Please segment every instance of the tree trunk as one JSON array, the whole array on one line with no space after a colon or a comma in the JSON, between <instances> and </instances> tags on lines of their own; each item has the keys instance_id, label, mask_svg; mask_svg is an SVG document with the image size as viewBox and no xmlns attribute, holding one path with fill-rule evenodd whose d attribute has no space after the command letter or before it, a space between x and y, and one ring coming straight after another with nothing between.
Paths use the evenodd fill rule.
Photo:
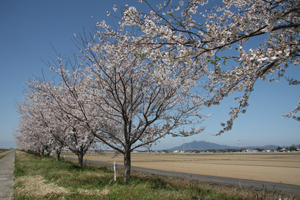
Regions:
<instances>
[{"instance_id":1,"label":"tree trunk","mask_svg":"<svg viewBox=\"0 0 300 200\"><path fill-rule=\"evenodd\" d=\"M76 156L78 156L78 164L81 169L83 166L83 155L84 154L80 153Z\"/></svg>"},{"instance_id":2,"label":"tree trunk","mask_svg":"<svg viewBox=\"0 0 300 200\"><path fill-rule=\"evenodd\" d=\"M50 154L50 152L47 152L47 157L49 160Z\"/></svg>"},{"instance_id":3,"label":"tree trunk","mask_svg":"<svg viewBox=\"0 0 300 200\"><path fill-rule=\"evenodd\" d=\"M131 165L131 156L130 147L126 147L124 157L124 182L125 182L129 183L130 181Z\"/></svg>"},{"instance_id":4,"label":"tree trunk","mask_svg":"<svg viewBox=\"0 0 300 200\"><path fill-rule=\"evenodd\" d=\"M84 167L83 166L83 160L84 152L82 147L80 147L80 148L77 155L78 157L78 163L80 168Z\"/></svg>"},{"instance_id":5,"label":"tree trunk","mask_svg":"<svg viewBox=\"0 0 300 200\"><path fill-rule=\"evenodd\" d=\"M41 156L44 157L44 148L42 148L41 152Z\"/></svg>"},{"instance_id":6,"label":"tree trunk","mask_svg":"<svg viewBox=\"0 0 300 200\"><path fill-rule=\"evenodd\" d=\"M61 151L60 150L56 150L56 155L58 163L60 161L60 157Z\"/></svg>"}]
</instances>

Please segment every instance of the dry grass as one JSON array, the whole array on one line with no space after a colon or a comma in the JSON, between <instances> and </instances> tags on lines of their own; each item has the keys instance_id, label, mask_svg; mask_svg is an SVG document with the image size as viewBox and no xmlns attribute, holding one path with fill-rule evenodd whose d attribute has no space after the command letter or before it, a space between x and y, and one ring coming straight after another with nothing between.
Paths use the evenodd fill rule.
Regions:
<instances>
[{"instance_id":1,"label":"dry grass","mask_svg":"<svg viewBox=\"0 0 300 200\"><path fill-rule=\"evenodd\" d=\"M23 176L15 179L15 184L18 185L15 190L16 195L21 196L26 196L32 198L55 198L62 197L71 193L78 193L82 195L91 196L96 196L103 197L109 194L109 190L106 188L101 191L98 189L85 189L79 188L75 191L74 192L70 192L67 188L57 186L54 182L46 183L47 182L42 176L36 175L38 176Z\"/></svg>"},{"instance_id":2,"label":"dry grass","mask_svg":"<svg viewBox=\"0 0 300 200\"><path fill-rule=\"evenodd\" d=\"M105 196L109 194L109 190L106 188L101 191L98 189L78 189L79 194L91 196L100 196L98 197L102 196L101 197Z\"/></svg>"},{"instance_id":3,"label":"dry grass","mask_svg":"<svg viewBox=\"0 0 300 200\"><path fill-rule=\"evenodd\" d=\"M0 154L0 159L4 157L9 154L12 150L7 150L9 151L1 151Z\"/></svg>"},{"instance_id":4,"label":"dry grass","mask_svg":"<svg viewBox=\"0 0 300 200\"><path fill-rule=\"evenodd\" d=\"M15 188L15 193L18 195L26 196L36 198L54 197L58 197L64 195L69 194L69 190L63 187L60 187L53 183L46 183L46 181L42 176L36 175L38 176L25 176L19 177L15 179L15 184L20 186Z\"/></svg>"},{"instance_id":5,"label":"dry grass","mask_svg":"<svg viewBox=\"0 0 300 200\"><path fill-rule=\"evenodd\" d=\"M289 184L300 185L300 153L284 154L275 154L271 153L265 154L150 154L146 153L142 154L136 153L132 155L132 166L162 170L180 172L194 174L208 175L225 177L264 181ZM118 164L123 164L123 159L122 155L112 158L115 155L109 153L104 155L96 154L86 154L85 159L110 163L114 161Z\"/></svg>"}]
</instances>

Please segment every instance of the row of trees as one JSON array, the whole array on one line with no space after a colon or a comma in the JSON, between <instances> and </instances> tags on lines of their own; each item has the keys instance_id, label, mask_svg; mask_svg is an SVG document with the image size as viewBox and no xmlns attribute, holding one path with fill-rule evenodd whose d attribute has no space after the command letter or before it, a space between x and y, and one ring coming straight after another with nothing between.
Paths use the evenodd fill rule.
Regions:
<instances>
[{"instance_id":1,"label":"row of trees","mask_svg":"<svg viewBox=\"0 0 300 200\"><path fill-rule=\"evenodd\" d=\"M283 149L286 151L297 151L297 146L294 144L293 143L290 147L286 148ZM276 150L279 151L281 151L283 148L279 146L278 146ZM299 147L300 149L300 144Z\"/></svg>"},{"instance_id":2,"label":"row of trees","mask_svg":"<svg viewBox=\"0 0 300 200\"><path fill-rule=\"evenodd\" d=\"M257 79L266 79L266 75L277 73L278 80L284 76L285 70L291 65L299 66L299 51L300 1L248 1L244 0L234 1L226 0L219 6L204 10L209 4L205 6L208 1L192 0L173 5L170 0L154 9L149 2L144 1L151 10L149 14L139 11L134 7L114 8L115 12L120 10L122 14L118 30L111 29L104 21L96 23L102 30L96 30L89 38L85 35L77 37L76 44L81 53L64 59L58 55L57 61L47 63L50 69L55 72L56 78L52 81L48 81L44 78L34 78L27 80L28 89L25 93L25 100L17 105L21 120L15 135L19 149L42 150L49 152L55 148L58 156L62 147L67 147L78 156L80 166L82 166L83 156L93 143L98 142L116 150L124 155L124 181L129 181L131 164L130 153L135 149L141 147L149 147L167 135L180 136L188 136L200 133L204 128L197 125L210 116L201 114L200 108L219 104L222 99L232 93L240 95L234 98L239 104L230 111L230 119L223 123L219 135L231 129L234 121L240 113L245 113L250 95ZM246 50L245 45L251 38L264 35L266 39L255 49ZM300 109L298 105L295 110L283 117L292 117L299 121L299 117L293 115ZM125 28L129 26L137 27L138 34L133 34ZM300 82L292 78L286 77L291 85L296 85ZM233 59L236 66L227 67L225 63ZM236 51L230 49L236 46Z\"/></svg>"},{"instance_id":3,"label":"row of trees","mask_svg":"<svg viewBox=\"0 0 300 200\"><path fill-rule=\"evenodd\" d=\"M176 136L187 136L200 133L204 128L196 128L184 129L187 125L200 123L206 116L202 116L199 109L203 101L202 97L191 92L196 85L197 74L168 65L162 62L150 60L138 53L145 51L145 47L132 45L133 36L128 34L124 35L118 32L114 38L108 38L102 33L97 33L97 40L90 44L81 37L79 45L83 45L82 56L69 59L64 63L64 59L59 58L56 67L49 66L60 78L60 82L56 84L53 82L40 79L29 79L27 83L28 89L25 95L26 100L18 105L18 110L21 116L21 120L16 138L18 139L18 147L29 148L41 147L50 152L54 147L58 153L62 147L66 146L78 156L80 166L82 166L82 160L85 153L95 140L112 148L124 155L125 181L129 181L131 164L130 153L138 147L149 146L169 134ZM66 63L71 67L70 71L65 68Z\"/></svg>"}]
</instances>

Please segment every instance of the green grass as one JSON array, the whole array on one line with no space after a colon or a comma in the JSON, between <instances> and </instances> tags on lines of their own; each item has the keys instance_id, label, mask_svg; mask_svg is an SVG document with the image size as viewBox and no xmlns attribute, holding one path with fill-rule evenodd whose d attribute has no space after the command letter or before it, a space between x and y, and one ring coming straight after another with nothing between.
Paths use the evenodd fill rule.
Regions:
<instances>
[{"instance_id":1,"label":"green grass","mask_svg":"<svg viewBox=\"0 0 300 200\"><path fill-rule=\"evenodd\" d=\"M57 162L53 159L42 158L32 154L21 152L16 152L14 177L15 175L14 195L14 199L254 199L252 197L264 199L274 199L269 197L279 197L276 193L271 194L264 191L260 192L255 192L251 190L247 190L236 187L226 187L223 185L218 185L170 177L158 176L140 172L132 171L132 175L130 183L124 183L121 170L118 171L118 177L116 182L113 181L113 173L112 168L97 165L85 164L82 169L78 167L76 163L65 161ZM288 196L291 200L295 197Z\"/></svg>"}]
</instances>

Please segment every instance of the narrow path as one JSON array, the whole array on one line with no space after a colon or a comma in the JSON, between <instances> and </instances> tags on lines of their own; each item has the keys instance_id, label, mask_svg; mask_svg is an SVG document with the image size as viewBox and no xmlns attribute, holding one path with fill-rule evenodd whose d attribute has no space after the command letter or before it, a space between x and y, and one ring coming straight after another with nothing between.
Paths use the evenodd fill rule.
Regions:
<instances>
[{"instance_id":1,"label":"narrow path","mask_svg":"<svg viewBox=\"0 0 300 200\"><path fill-rule=\"evenodd\" d=\"M14 179L13 175L14 169L14 165L15 151L13 151L1 159L0 160L0 200L11 200L13 196L13 189Z\"/></svg>"},{"instance_id":2,"label":"narrow path","mask_svg":"<svg viewBox=\"0 0 300 200\"><path fill-rule=\"evenodd\" d=\"M221 177L205 175L193 174L178 172L167 171L151 169L131 166L131 169L134 170L150 173L159 175L176 177L183 178L192 179L205 182L209 182L222 184L235 185L257 189L263 189L263 188L269 191L275 191L273 190L280 191L287 193L296 194L300 195L300 186L298 185L287 184L271 182L261 181L242 179L233 178ZM112 166L113 166L113 164L96 161L87 160L83 160L86 162L103 165ZM125 166L121 165L116 166L119 168L123 168ZM76 158L65 157L68 159L74 159Z\"/></svg>"}]
</instances>

